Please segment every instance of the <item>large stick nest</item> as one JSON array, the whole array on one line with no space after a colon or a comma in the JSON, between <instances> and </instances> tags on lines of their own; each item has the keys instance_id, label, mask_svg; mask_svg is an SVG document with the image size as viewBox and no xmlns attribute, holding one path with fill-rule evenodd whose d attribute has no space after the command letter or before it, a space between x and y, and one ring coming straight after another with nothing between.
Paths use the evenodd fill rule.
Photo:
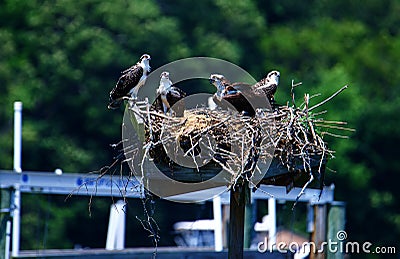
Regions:
<instances>
[{"instance_id":1,"label":"large stick nest","mask_svg":"<svg viewBox=\"0 0 400 259\"><path fill-rule=\"evenodd\" d=\"M323 140L324 128L347 129L341 126L342 122L328 121L318 117L319 113L313 113L314 109L324 104L346 88L347 85L319 104L309 107L309 94L305 95L305 101L299 108L294 105L278 106L271 109L258 109L254 117L248 117L232 111L219 109L213 110L203 107L186 110L183 117L176 117L153 110L150 104L135 110L136 115L143 119L145 127L145 140L146 146L145 157L152 160L172 176L184 167L180 160L187 160L183 163L191 163L194 171L200 174L209 172L210 168L223 168L231 174L230 184L234 184L241 179L249 179L257 173L262 173L267 170L271 159L276 162L288 172L301 172L311 176L304 188L313 180L313 173L321 175L327 159L333 157L333 151L327 147L327 143Z\"/></svg>"}]
</instances>

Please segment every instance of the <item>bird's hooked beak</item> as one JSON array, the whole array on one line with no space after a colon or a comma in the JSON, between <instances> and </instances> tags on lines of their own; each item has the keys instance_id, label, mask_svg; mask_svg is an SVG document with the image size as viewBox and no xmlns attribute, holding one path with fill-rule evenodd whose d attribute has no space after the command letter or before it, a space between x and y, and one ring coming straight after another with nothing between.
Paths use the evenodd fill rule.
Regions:
<instances>
[{"instance_id":1,"label":"bird's hooked beak","mask_svg":"<svg viewBox=\"0 0 400 259\"><path fill-rule=\"evenodd\" d=\"M279 84L280 76L279 72L278 72L275 77L275 83L278 85Z\"/></svg>"}]
</instances>

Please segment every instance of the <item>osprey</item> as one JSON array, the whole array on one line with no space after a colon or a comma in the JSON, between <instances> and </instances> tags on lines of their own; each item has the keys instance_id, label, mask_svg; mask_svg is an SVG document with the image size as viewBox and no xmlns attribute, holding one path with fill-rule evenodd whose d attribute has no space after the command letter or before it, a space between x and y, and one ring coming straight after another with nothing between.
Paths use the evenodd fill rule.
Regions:
<instances>
[{"instance_id":1,"label":"osprey","mask_svg":"<svg viewBox=\"0 0 400 259\"><path fill-rule=\"evenodd\" d=\"M214 96L220 101L225 94L226 96L227 90L225 89L231 85L231 84L223 75L217 74L211 74L209 80L209 82L217 88L217 91Z\"/></svg>"},{"instance_id":2,"label":"osprey","mask_svg":"<svg viewBox=\"0 0 400 259\"><path fill-rule=\"evenodd\" d=\"M263 93L254 89L243 83L235 83L231 84L223 75L217 74L212 74L209 79L210 83L214 85L217 89L217 91L214 95L213 100L218 106L225 108L232 106L239 112L249 116L254 116L255 113L254 108L260 108L266 105L262 104L265 103L265 95L263 99ZM227 102L231 105L227 105L226 101Z\"/></svg>"},{"instance_id":3,"label":"osprey","mask_svg":"<svg viewBox=\"0 0 400 259\"><path fill-rule=\"evenodd\" d=\"M271 104L275 102L274 99L274 95L277 89L279 82L280 76L280 72L275 70L270 72L269 72L267 76L256 83L253 87L254 88L258 90L262 90L266 95L268 100Z\"/></svg>"},{"instance_id":4,"label":"osprey","mask_svg":"<svg viewBox=\"0 0 400 259\"><path fill-rule=\"evenodd\" d=\"M119 107L124 98L133 97L131 98L136 99L140 87L144 85L148 74L150 70L149 62L151 58L149 54L144 54L136 64L127 69L123 71L115 86L111 91L109 97L109 102L108 109L115 109Z\"/></svg>"},{"instance_id":5,"label":"osprey","mask_svg":"<svg viewBox=\"0 0 400 259\"><path fill-rule=\"evenodd\" d=\"M169 110L171 113L171 107L186 96L186 93L177 87L173 85L169 77L169 72L165 71L160 74L160 82L159 86L157 90L156 107L158 110L162 110L166 114ZM174 111L177 116L183 116L184 110L184 106L182 101L174 107Z\"/></svg>"}]
</instances>

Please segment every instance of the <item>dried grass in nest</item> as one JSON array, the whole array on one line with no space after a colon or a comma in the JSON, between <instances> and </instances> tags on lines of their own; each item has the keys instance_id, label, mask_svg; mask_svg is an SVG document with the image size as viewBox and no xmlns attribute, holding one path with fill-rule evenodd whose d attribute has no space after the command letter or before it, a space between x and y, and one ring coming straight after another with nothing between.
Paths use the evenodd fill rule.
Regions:
<instances>
[{"instance_id":1,"label":"dried grass in nest","mask_svg":"<svg viewBox=\"0 0 400 259\"><path fill-rule=\"evenodd\" d=\"M231 184L234 185L238 180L251 178L254 173L263 169L258 167L258 162L262 162L272 158L276 159L287 168L288 172L294 171L299 162L303 171L310 175L310 179L303 187L303 191L313 179L311 160L317 158L319 162L317 173L321 175L323 166L328 158L333 157L333 151L328 148L326 143L323 139L324 132L319 129L332 127L341 130L352 130L341 126L344 122L327 121L318 117L319 113L313 113L314 109L323 105L346 88L345 86L328 98L316 105L309 107L309 95L305 94L304 103L301 107L295 107L293 94L293 105L279 106L271 110L257 110L255 117L247 117L240 114L225 110L212 110L202 107L185 111L184 117L180 118L166 115L156 111L151 111L149 103L145 110L139 110L138 115L144 120L145 128L146 143L149 148L148 157L159 163L166 163L173 170L176 165L168 156L163 147L166 143L175 142L176 147L182 148L185 156L192 157L194 164L204 146L212 157L211 162L231 173ZM201 167L197 166L197 171L201 171Z\"/></svg>"}]
</instances>

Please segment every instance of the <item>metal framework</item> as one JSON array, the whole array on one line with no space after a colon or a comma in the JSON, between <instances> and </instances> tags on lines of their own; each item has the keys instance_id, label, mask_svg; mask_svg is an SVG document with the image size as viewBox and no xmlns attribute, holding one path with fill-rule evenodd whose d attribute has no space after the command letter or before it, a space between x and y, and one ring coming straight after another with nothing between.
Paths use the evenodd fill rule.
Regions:
<instances>
[{"instance_id":1,"label":"metal framework","mask_svg":"<svg viewBox=\"0 0 400 259\"><path fill-rule=\"evenodd\" d=\"M142 193L140 183L135 179L125 179L118 175L115 176L105 175L101 177L96 174L62 173L22 171L20 174L13 171L0 170L0 189L12 189L13 193L10 206L10 211L13 218L12 251L12 256L18 256L19 252L19 236L21 197L21 193L62 194L60 195L100 196L134 198L140 198ZM261 185L252 195L252 199L256 200L259 199L263 200L267 199L291 201L295 201L301 189L297 187L286 193L286 187ZM220 195L213 199L214 217L215 222L221 223L221 224L216 224L214 233L215 237L215 248L218 252L222 250L222 245L221 204L229 204L229 192L223 187L219 187ZM307 202L311 204L325 204L334 202L334 185L324 188L322 192L317 189L306 189L304 194L299 199L300 202ZM210 191L215 194L215 190L203 190L195 192L183 194L175 197L171 197L173 200L190 201L203 196L208 198ZM273 222L277 221L274 217Z\"/></svg>"}]
</instances>

